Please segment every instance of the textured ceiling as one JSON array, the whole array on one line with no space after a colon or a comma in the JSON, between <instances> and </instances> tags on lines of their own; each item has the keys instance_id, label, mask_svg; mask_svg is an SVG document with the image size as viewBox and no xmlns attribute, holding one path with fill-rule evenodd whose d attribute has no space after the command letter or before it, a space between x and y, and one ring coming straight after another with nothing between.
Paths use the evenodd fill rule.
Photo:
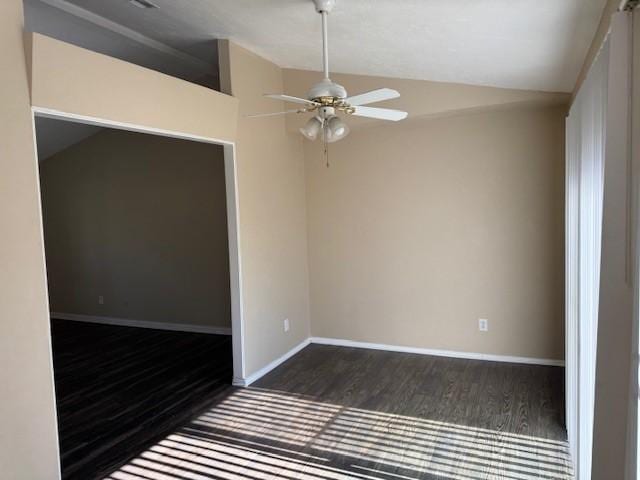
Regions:
<instances>
[{"instance_id":1,"label":"textured ceiling","mask_svg":"<svg viewBox=\"0 0 640 480\"><path fill-rule=\"evenodd\" d=\"M329 22L331 63L332 71L548 91L571 91L601 16L605 0L339 0ZM212 41L216 38L228 38L283 67L321 70L320 20L309 0L153 0L159 9L145 10L131 6L127 0L70 0L75 4L206 61L211 61Z\"/></svg>"}]
</instances>

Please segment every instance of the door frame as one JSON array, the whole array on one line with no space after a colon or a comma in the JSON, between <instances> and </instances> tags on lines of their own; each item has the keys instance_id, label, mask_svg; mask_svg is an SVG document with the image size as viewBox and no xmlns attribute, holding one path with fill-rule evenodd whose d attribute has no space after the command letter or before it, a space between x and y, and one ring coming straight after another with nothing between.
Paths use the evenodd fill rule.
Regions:
<instances>
[{"instance_id":1,"label":"door frame","mask_svg":"<svg viewBox=\"0 0 640 480\"><path fill-rule=\"evenodd\" d=\"M33 139L35 154L38 195L40 197L40 174L38 166L38 157L35 124L35 117L42 117L140 133L218 145L223 146L224 160L228 239L230 286L232 344L233 366L233 385L242 384L245 373L243 302L243 290L239 222L237 167L235 142L233 142L176 131L165 130L142 125L119 122L107 119L87 116L40 107L32 106ZM44 235L42 213L42 205L39 201L40 233L42 237L44 257ZM52 359L51 339L49 335L49 352ZM46 258L44 258L45 273L46 275ZM49 306L47 301L47 311L50 316ZM46 292L48 300L48 288Z\"/></svg>"}]
</instances>

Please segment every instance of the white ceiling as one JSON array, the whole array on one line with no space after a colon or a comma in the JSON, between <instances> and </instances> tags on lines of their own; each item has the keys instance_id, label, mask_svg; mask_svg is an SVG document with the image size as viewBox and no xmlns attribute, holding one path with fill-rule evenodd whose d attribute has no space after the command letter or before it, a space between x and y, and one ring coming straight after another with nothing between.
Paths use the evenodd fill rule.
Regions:
<instances>
[{"instance_id":1,"label":"white ceiling","mask_svg":"<svg viewBox=\"0 0 640 480\"><path fill-rule=\"evenodd\" d=\"M571 92L607 0L339 0L329 22L331 63L332 71L548 91ZM152 0L160 9L145 10L131 6L127 0L68 0L72 3L207 62L212 62L212 39L228 38L284 67L319 70L321 66L320 23L310 0Z\"/></svg>"}]
</instances>

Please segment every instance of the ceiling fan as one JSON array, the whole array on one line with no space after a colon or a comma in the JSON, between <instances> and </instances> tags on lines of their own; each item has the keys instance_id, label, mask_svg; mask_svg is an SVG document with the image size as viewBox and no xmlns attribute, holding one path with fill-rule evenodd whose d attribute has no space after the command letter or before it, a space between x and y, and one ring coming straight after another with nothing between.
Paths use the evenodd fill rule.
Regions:
<instances>
[{"instance_id":1,"label":"ceiling fan","mask_svg":"<svg viewBox=\"0 0 640 480\"><path fill-rule=\"evenodd\" d=\"M310 140L315 140L320 135L325 143L335 142L347 136L350 127L335 113L340 112L344 114L393 121L398 121L407 117L407 112L397 110L363 106L373 103L397 98L401 95L395 90L388 88L383 88L352 96L348 96L346 89L329 78L328 40L327 19L328 15L335 6L336 0L313 0L316 11L322 16L323 50L323 66L324 78L309 89L305 99L283 94L266 94L265 96L274 99L303 105L303 108L274 113L248 115L254 117L272 116L293 113L314 113L314 115L299 131Z\"/></svg>"}]
</instances>

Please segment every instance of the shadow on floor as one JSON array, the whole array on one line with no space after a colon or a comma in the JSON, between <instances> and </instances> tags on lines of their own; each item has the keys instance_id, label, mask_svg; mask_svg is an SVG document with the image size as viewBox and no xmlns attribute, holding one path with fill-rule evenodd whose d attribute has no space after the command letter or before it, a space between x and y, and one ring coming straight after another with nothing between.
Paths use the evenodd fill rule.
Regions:
<instances>
[{"instance_id":1,"label":"shadow on floor","mask_svg":"<svg viewBox=\"0 0 640 480\"><path fill-rule=\"evenodd\" d=\"M475 480L497 478L510 480L571 479L572 475L565 432L559 420L562 408L562 368L516 365L311 345L250 388L228 390L222 399L189 424L169 435L105 478L110 480L275 479L335 480L346 479L375 480L424 479Z\"/></svg>"},{"instance_id":2,"label":"shadow on floor","mask_svg":"<svg viewBox=\"0 0 640 480\"><path fill-rule=\"evenodd\" d=\"M231 336L166 331L95 324L52 319L53 358L63 480L88 480L102 477L128 461L204 411L230 386L232 374Z\"/></svg>"}]
</instances>

